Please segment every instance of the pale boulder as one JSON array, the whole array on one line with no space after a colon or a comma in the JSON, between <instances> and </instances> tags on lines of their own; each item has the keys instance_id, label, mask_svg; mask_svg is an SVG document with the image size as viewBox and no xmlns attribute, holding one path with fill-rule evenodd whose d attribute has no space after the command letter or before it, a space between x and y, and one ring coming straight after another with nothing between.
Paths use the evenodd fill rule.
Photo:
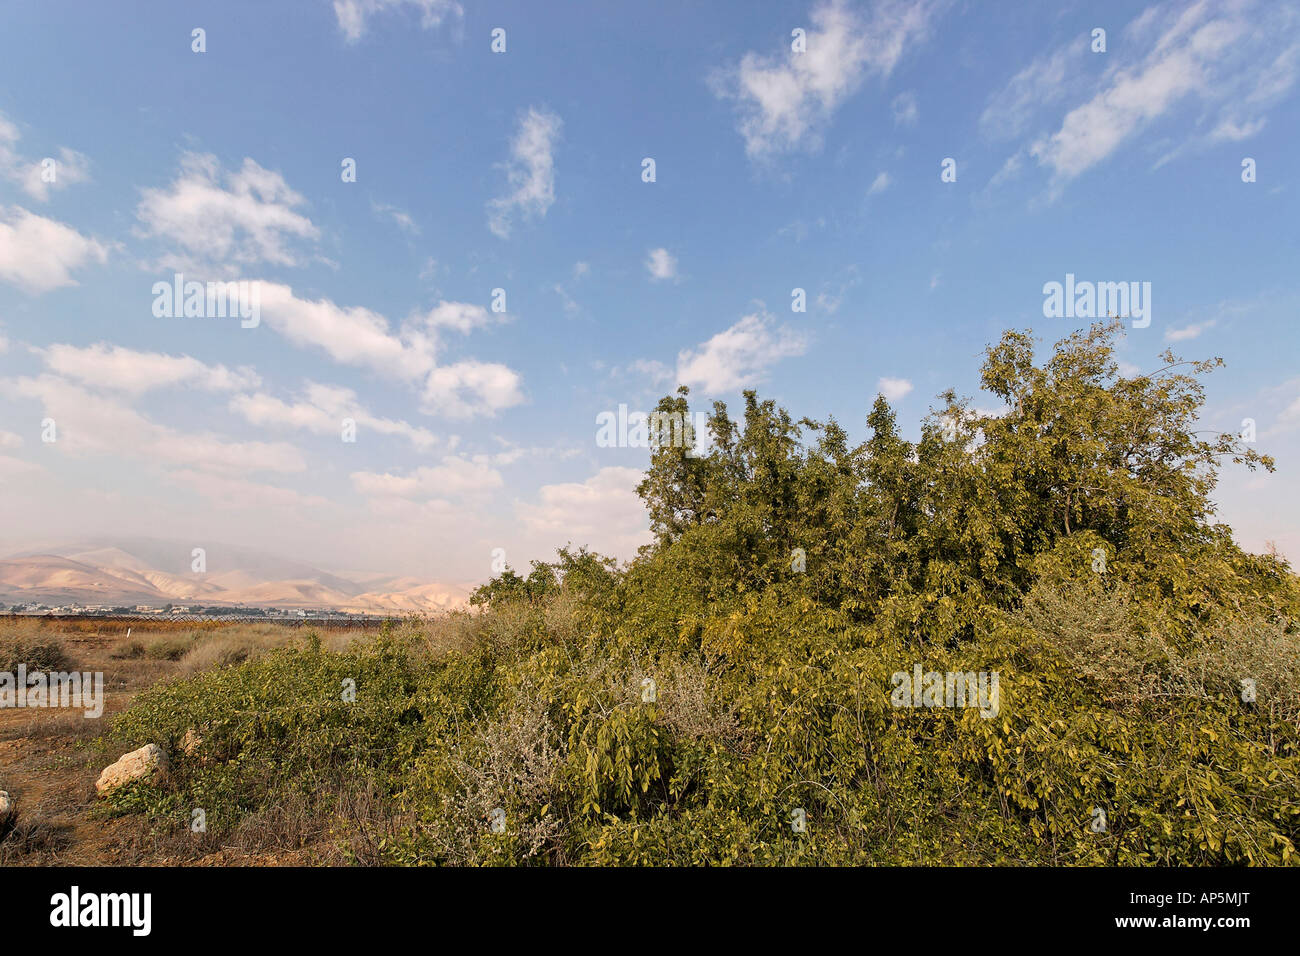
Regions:
<instances>
[{"instance_id":1,"label":"pale boulder","mask_svg":"<svg viewBox=\"0 0 1300 956\"><path fill-rule=\"evenodd\" d=\"M145 778L167 769L167 758L165 753L157 744L148 744L125 755L102 772L95 785L98 793L102 794L110 790L131 782Z\"/></svg>"}]
</instances>

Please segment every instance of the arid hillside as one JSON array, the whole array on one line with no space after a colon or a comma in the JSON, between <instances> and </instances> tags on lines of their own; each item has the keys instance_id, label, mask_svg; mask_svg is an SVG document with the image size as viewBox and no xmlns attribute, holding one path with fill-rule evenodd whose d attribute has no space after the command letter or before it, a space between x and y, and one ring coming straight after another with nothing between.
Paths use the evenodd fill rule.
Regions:
<instances>
[{"instance_id":1,"label":"arid hillside","mask_svg":"<svg viewBox=\"0 0 1300 956\"><path fill-rule=\"evenodd\" d=\"M299 562L281 560L245 549L214 549L210 556L205 553L201 570L195 572L191 548L181 543L140 540L116 546L97 546L79 543L36 552L23 552L0 560L0 604L155 606L184 604L329 609L363 613L421 613L463 606L473 585L466 582L434 582L388 575L334 573Z\"/></svg>"}]
</instances>

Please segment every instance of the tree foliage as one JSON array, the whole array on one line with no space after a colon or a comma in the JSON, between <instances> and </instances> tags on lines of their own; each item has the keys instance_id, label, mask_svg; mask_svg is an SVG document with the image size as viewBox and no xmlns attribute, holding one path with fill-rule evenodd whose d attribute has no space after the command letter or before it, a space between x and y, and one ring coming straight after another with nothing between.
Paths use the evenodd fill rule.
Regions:
<instances>
[{"instance_id":1,"label":"tree foliage","mask_svg":"<svg viewBox=\"0 0 1300 956\"><path fill-rule=\"evenodd\" d=\"M1293 863L1300 829L1299 583L1281 557L1245 553L1215 516L1212 493L1224 462L1271 470L1274 462L1230 436L1198 433L1204 376L1220 362L1184 362L1169 354L1153 374L1120 375L1114 357L1117 323L1073 333L1039 361L1029 334L1010 331L986 353L980 381L1005 407L990 413L947 391L910 442L883 396L872 404L860 444L837 421L801 419L747 391L741 421L715 402L707 442L692 433L687 389L661 400L657 422L687 422L680 441L660 429L641 492L655 540L625 567L580 548L534 564L526 577L507 571L476 592L468 639L400 667L392 655L353 664L402 696L401 754L374 760L372 771L415 822L385 851L392 862L715 864L882 863L1180 864ZM999 675L995 712L966 707L895 707L892 685L916 670ZM166 689L123 722L137 741L149 736L151 713L176 737L197 692ZM348 719L331 706L326 727L354 718L371 734L373 710Z\"/></svg>"}]
</instances>

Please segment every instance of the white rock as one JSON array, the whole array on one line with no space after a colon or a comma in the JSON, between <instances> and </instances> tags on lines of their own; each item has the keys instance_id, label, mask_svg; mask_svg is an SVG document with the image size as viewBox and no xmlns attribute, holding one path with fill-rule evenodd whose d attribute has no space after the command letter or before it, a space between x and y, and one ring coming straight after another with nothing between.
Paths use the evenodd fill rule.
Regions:
<instances>
[{"instance_id":1,"label":"white rock","mask_svg":"<svg viewBox=\"0 0 1300 956\"><path fill-rule=\"evenodd\" d=\"M7 791L0 790L0 823L4 822L14 813L15 803L13 799Z\"/></svg>"},{"instance_id":2,"label":"white rock","mask_svg":"<svg viewBox=\"0 0 1300 956\"><path fill-rule=\"evenodd\" d=\"M125 755L102 772L95 785L97 792L102 793L127 783L147 777L156 772L165 770L167 766L167 756L158 745L151 743Z\"/></svg>"}]
</instances>

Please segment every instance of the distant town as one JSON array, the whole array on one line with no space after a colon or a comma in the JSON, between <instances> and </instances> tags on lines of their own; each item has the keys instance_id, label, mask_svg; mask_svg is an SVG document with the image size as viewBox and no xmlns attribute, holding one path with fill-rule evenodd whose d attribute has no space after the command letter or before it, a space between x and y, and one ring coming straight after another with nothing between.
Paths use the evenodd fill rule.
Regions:
<instances>
[{"instance_id":1,"label":"distant town","mask_svg":"<svg viewBox=\"0 0 1300 956\"><path fill-rule=\"evenodd\" d=\"M150 617L185 620L225 619L230 620L262 620L276 622L301 622L378 623L392 616L351 612L326 608L263 607L239 605L166 604L160 605L139 604L135 605L79 604L50 605L37 603L23 603L0 607L0 614L11 616L88 617Z\"/></svg>"}]
</instances>

